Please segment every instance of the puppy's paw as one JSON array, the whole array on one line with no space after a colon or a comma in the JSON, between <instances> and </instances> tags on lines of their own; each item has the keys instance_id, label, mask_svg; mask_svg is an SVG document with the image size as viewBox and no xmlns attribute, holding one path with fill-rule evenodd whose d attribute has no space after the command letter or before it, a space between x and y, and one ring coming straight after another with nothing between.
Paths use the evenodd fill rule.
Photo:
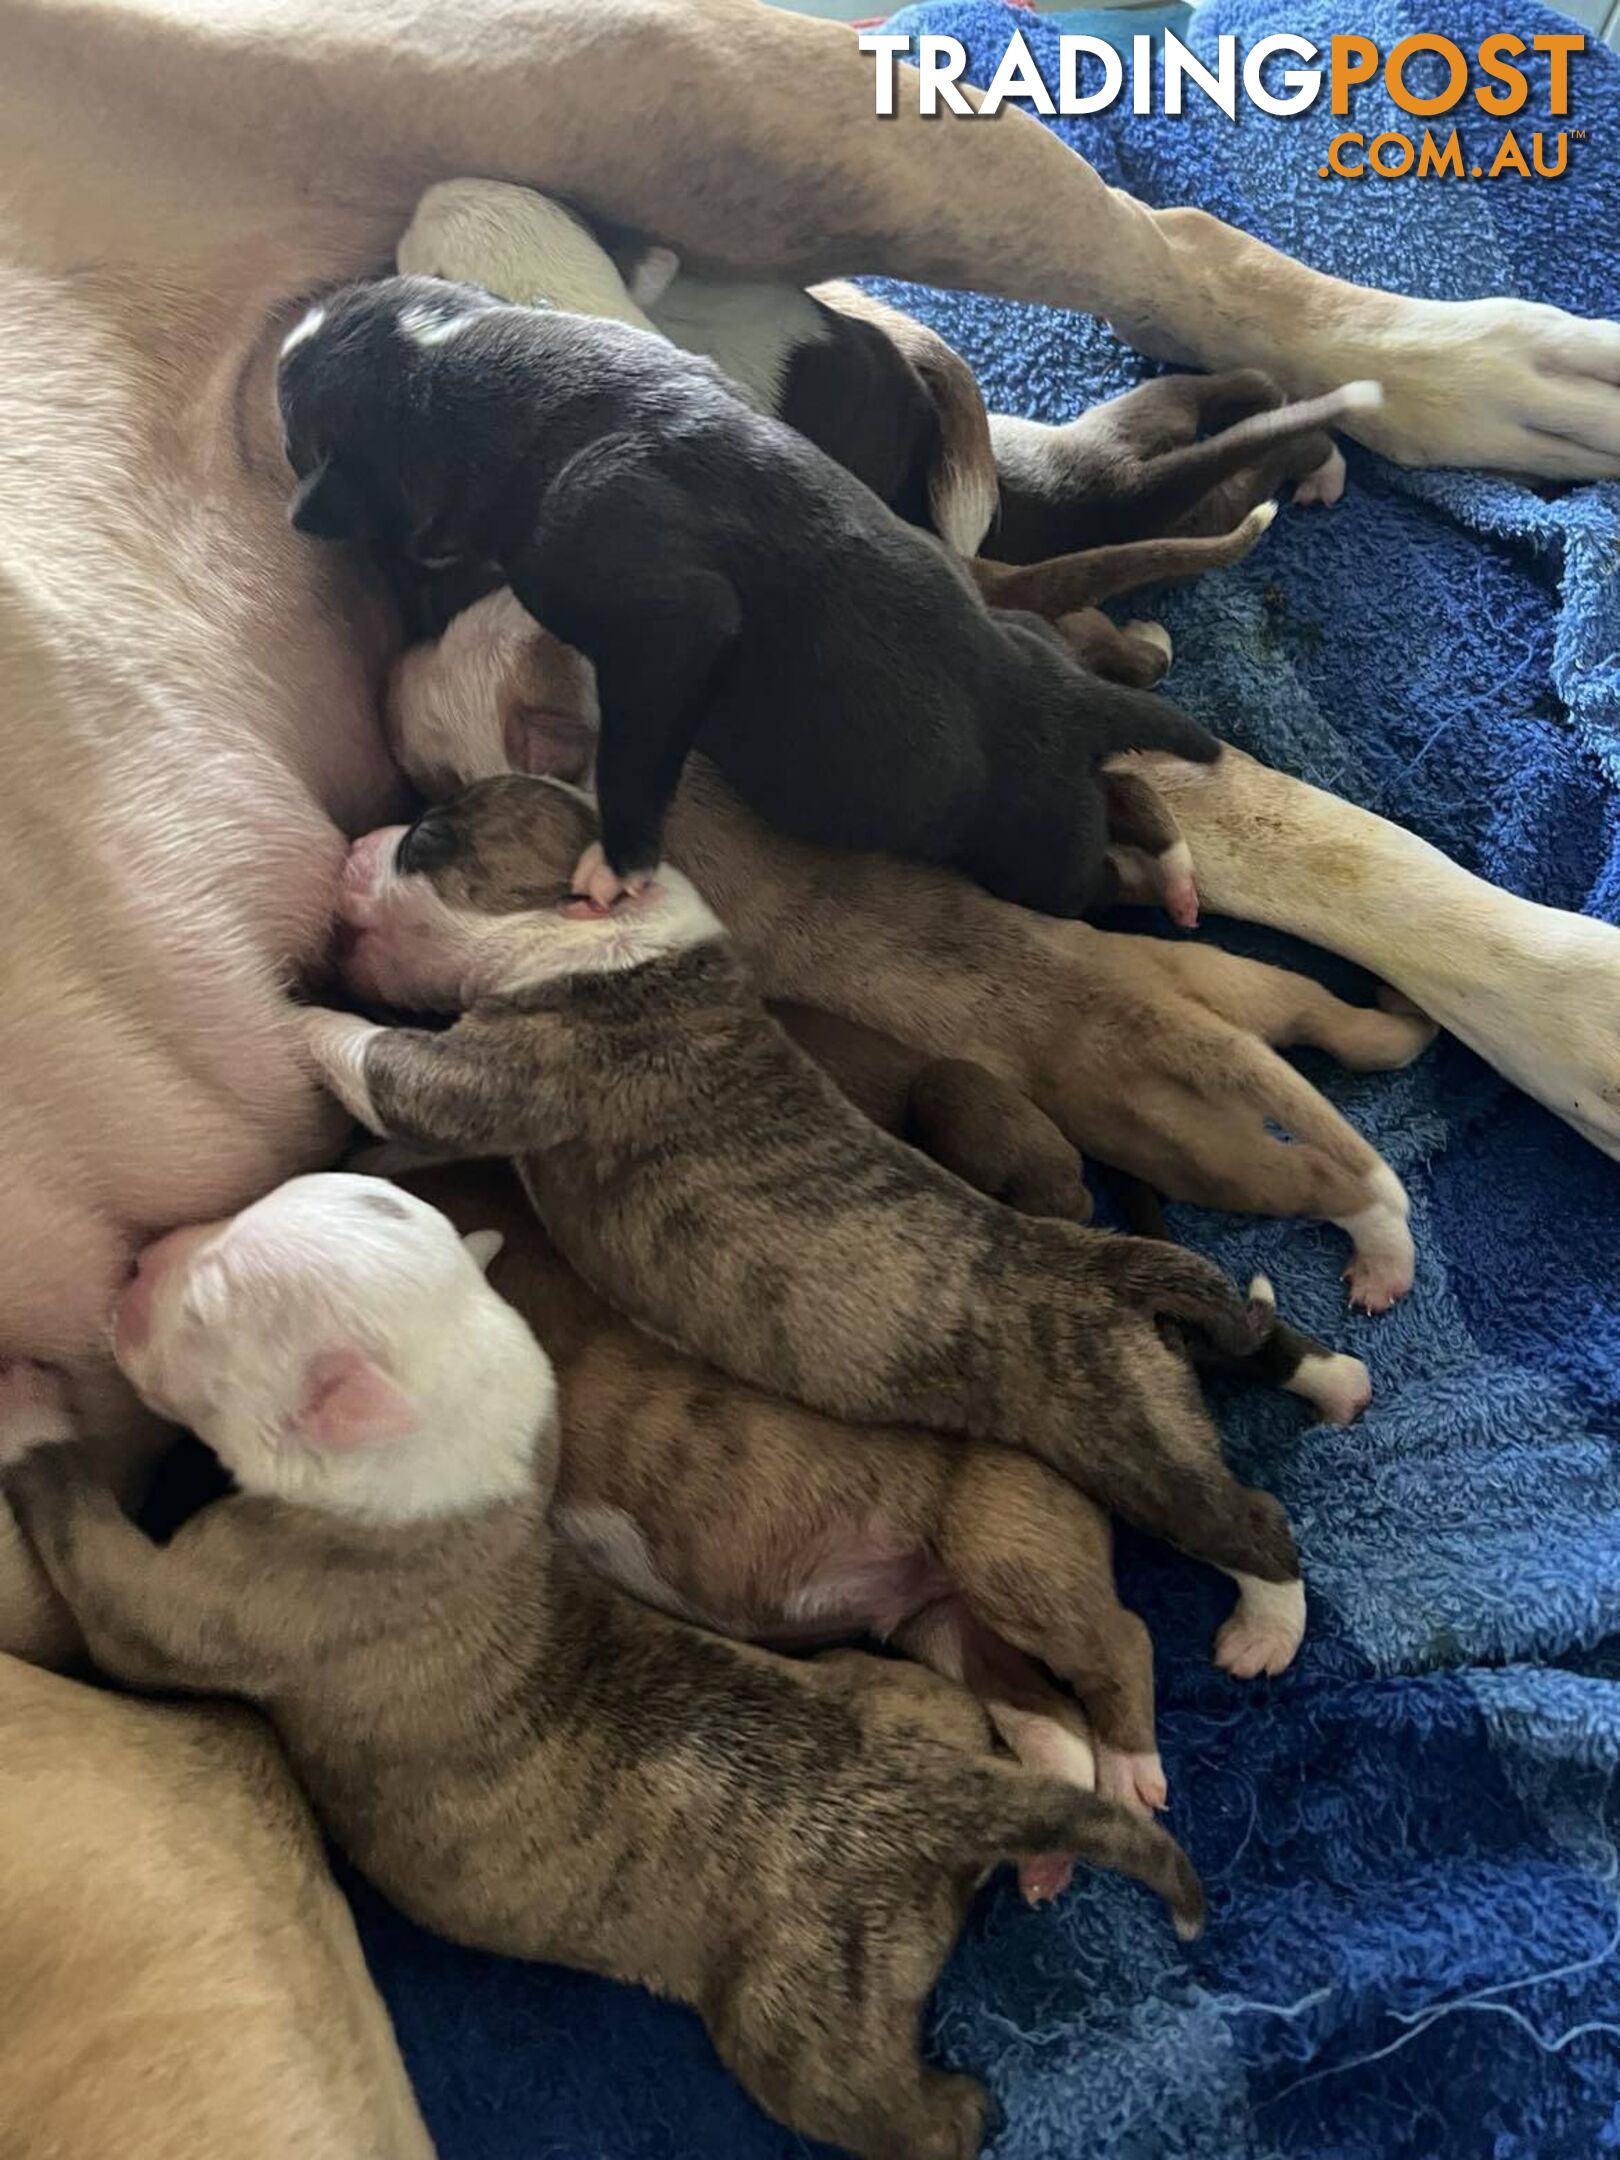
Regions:
<instances>
[{"instance_id":1,"label":"puppy's paw","mask_svg":"<svg viewBox=\"0 0 1620 2160\"><path fill-rule=\"evenodd\" d=\"M1191 851L1185 840L1179 840L1158 859L1157 874L1164 908L1178 927L1190 930L1198 928L1199 918L1199 898Z\"/></svg>"},{"instance_id":2,"label":"puppy's paw","mask_svg":"<svg viewBox=\"0 0 1620 2160\"><path fill-rule=\"evenodd\" d=\"M1214 1650L1215 1663L1234 1677L1245 1679L1282 1673L1291 1663L1303 1638L1306 1615L1305 1592L1300 1579L1278 1584L1239 1574L1234 1577L1240 1590L1237 1605L1217 1634Z\"/></svg>"},{"instance_id":3,"label":"puppy's paw","mask_svg":"<svg viewBox=\"0 0 1620 2160\"><path fill-rule=\"evenodd\" d=\"M77 1436L66 1380L58 1370L26 1358L0 1360L0 1469L10 1468L40 1447L71 1441Z\"/></svg>"},{"instance_id":4,"label":"puppy's paw","mask_svg":"<svg viewBox=\"0 0 1620 2160\"><path fill-rule=\"evenodd\" d=\"M1136 1814L1148 1816L1167 1805L1167 1782L1161 1759L1157 1753L1125 1753L1099 1743L1097 1754L1097 1792L1100 1797L1117 1802Z\"/></svg>"},{"instance_id":5,"label":"puppy's paw","mask_svg":"<svg viewBox=\"0 0 1620 2160\"><path fill-rule=\"evenodd\" d=\"M316 1074L347 1111L377 1137L384 1137L386 1131L373 1104L366 1076L366 1056L371 1039L386 1032L376 1024L349 1013L321 1007L298 1008L298 1021L304 1053Z\"/></svg>"},{"instance_id":6,"label":"puppy's paw","mask_svg":"<svg viewBox=\"0 0 1620 2160\"><path fill-rule=\"evenodd\" d=\"M1349 1286L1349 1301L1353 1307L1370 1315L1384 1314L1410 1292L1414 1276L1414 1266L1411 1257L1379 1250L1356 1253L1343 1271L1343 1278Z\"/></svg>"},{"instance_id":7,"label":"puppy's paw","mask_svg":"<svg viewBox=\"0 0 1620 2160\"><path fill-rule=\"evenodd\" d=\"M1320 505L1333 506L1341 499L1346 481L1346 465L1342 453L1335 447L1323 463L1297 483L1292 500L1296 506Z\"/></svg>"},{"instance_id":8,"label":"puppy's paw","mask_svg":"<svg viewBox=\"0 0 1620 2160\"><path fill-rule=\"evenodd\" d=\"M1319 1422L1337 1425L1351 1425L1371 1401L1372 1386L1367 1367L1361 1360L1340 1352L1304 1356L1285 1386L1313 1406Z\"/></svg>"},{"instance_id":9,"label":"puppy's paw","mask_svg":"<svg viewBox=\"0 0 1620 2160\"><path fill-rule=\"evenodd\" d=\"M1122 626L1123 634L1152 646L1162 654L1165 668L1169 668L1173 660L1173 642L1167 629L1159 622L1148 619L1133 619Z\"/></svg>"},{"instance_id":10,"label":"puppy's paw","mask_svg":"<svg viewBox=\"0 0 1620 2160\"><path fill-rule=\"evenodd\" d=\"M653 873L649 871L634 872L622 878L608 863L600 842L590 844L581 856L570 881L573 898L569 912L582 916L590 914L607 915L620 905L643 895L653 889Z\"/></svg>"}]
</instances>

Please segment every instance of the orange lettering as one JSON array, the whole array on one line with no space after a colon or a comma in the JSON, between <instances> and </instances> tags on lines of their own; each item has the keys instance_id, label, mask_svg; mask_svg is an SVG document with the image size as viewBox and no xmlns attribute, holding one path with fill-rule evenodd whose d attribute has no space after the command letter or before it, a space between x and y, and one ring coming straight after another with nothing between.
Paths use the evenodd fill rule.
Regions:
<instances>
[{"instance_id":1,"label":"orange lettering","mask_svg":"<svg viewBox=\"0 0 1620 2160\"><path fill-rule=\"evenodd\" d=\"M1414 144L1403 134L1388 132L1375 137L1368 147L1368 161L1377 175L1386 178L1401 178L1411 171L1415 156ZM1392 166L1382 162L1380 152L1385 145L1396 145L1402 161Z\"/></svg>"},{"instance_id":2,"label":"orange lettering","mask_svg":"<svg viewBox=\"0 0 1620 2160\"><path fill-rule=\"evenodd\" d=\"M1330 39L1332 100L1331 109L1334 116L1344 116L1350 110L1349 90L1369 81L1377 69L1379 54L1375 42L1362 35L1338 35Z\"/></svg>"},{"instance_id":3,"label":"orange lettering","mask_svg":"<svg viewBox=\"0 0 1620 2160\"><path fill-rule=\"evenodd\" d=\"M1344 145L1351 145L1358 149L1365 147L1365 137L1359 133L1344 133L1335 138L1329 146L1327 154L1331 168L1340 177L1355 179L1364 176L1365 168L1362 164L1351 168L1341 162L1340 152Z\"/></svg>"},{"instance_id":4,"label":"orange lettering","mask_svg":"<svg viewBox=\"0 0 1620 2160\"><path fill-rule=\"evenodd\" d=\"M1391 51L1384 69L1385 84L1395 103L1406 112L1421 117L1430 117L1450 110L1466 92L1468 77L1468 62L1453 40L1431 33L1420 33L1405 38ZM1420 97L1406 89L1404 82L1404 68L1411 57L1420 51L1433 51L1444 57L1450 73L1447 89L1434 97Z\"/></svg>"},{"instance_id":5,"label":"orange lettering","mask_svg":"<svg viewBox=\"0 0 1620 2160\"><path fill-rule=\"evenodd\" d=\"M1526 49L1524 41L1513 33L1502 32L1485 39L1478 50L1481 70L1509 87L1504 90L1490 90L1479 86L1474 93L1476 101L1482 109L1496 117L1507 117L1521 110L1528 96L1528 82L1524 71L1507 63L1505 54L1521 55Z\"/></svg>"},{"instance_id":6,"label":"orange lettering","mask_svg":"<svg viewBox=\"0 0 1620 2160\"><path fill-rule=\"evenodd\" d=\"M1533 49L1550 55L1550 112L1557 117L1565 117L1569 111L1569 61L1572 54L1585 51L1586 40L1583 34L1539 34L1532 39Z\"/></svg>"},{"instance_id":7,"label":"orange lettering","mask_svg":"<svg viewBox=\"0 0 1620 2160\"><path fill-rule=\"evenodd\" d=\"M1432 133L1425 131L1418 163L1418 178L1432 175L1462 177L1464 168L1461 143L1458 132L1454 127L1443 150L1437 147Z\"/></svg>"}]
</instances>

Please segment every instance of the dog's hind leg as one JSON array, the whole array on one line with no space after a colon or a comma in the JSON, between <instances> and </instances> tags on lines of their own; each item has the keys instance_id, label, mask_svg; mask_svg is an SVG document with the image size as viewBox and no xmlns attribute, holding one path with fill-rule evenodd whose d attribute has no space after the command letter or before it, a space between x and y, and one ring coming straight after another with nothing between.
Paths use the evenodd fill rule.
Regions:
<instances>
[{"instance_id":1,"label":"dog's hind leg","mask_svg":"<svg viewBox=\"0 0 1620 2160\"><path fill-rule=\"evenodd\" d=\"M1230 531L1218 535L1146 539L1082 549L1022 565L977 558L968 565L985 599L996 608L1022 610L1053 621L1146 586L1183 582L1239 561L1258 543L1273 521L1276 509L1269 502L1258 505Z\"/></svg>"}]
</instances>

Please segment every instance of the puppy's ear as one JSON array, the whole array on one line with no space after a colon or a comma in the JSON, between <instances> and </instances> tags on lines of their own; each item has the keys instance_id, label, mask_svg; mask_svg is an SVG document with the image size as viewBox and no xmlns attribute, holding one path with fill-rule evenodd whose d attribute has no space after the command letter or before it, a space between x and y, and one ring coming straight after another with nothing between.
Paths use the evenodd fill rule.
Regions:
<instances>
[{"instance_id":1,"label":"puppy's ear","mask_svg":"<svg viewBox=\"0 0 1620 2160\"><path fill-rule=\"evenodd\" d=\"M419 1413L408 1395L377 1364L355 1348L322 1352L307 1362L294 1423L296 1436L309 1446L337 1453L405 1438L419 1427Z\"/></svg>"},{"instance_id":2,"label":"puppy's ear","mask_svg":"<svg viewBox=\"0 0 1620 2160\"><path fill-rule=\"evenodd\" d=\"M466 1250L482 1272L486 1273L503 1248L505 1241L503 1234L493 1228L469 1232L464 1235L462 1241Z\"/></svg>"},{"instance_id":3,"label":"puppy's ear","mask_svg":"<svg viewBox=\"0 0 1620 2160\"><path fill-rule=\"evenodd\" d=\"M510 769L534 777L562 779L577 784L587 781L597 747L596 731L583 721L549 709L520 705L508 711L503 728L503 748Z\"/></svg>"},{"instance_id":4,"label":"puppy's ear","mask_svg":"<svg viewBox=\"0 0 1620 2160\"><path fill-rule=\"evenodd\" d=\"M363 526L362 502L359 494L336 459L326 457L299 482L289 506L289 521L295 530L313 537L344 539L358 536Z\"/></svg>"}]
</instances>

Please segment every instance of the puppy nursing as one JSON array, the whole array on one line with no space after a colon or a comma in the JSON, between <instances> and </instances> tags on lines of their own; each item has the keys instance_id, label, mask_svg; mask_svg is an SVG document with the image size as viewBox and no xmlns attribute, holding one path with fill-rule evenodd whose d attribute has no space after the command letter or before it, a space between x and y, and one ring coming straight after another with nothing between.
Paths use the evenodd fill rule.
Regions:
<instances>
[{"instance_id":1,"label":"puppy nursing","mask_svg":"<svg viewBox=\"0 0 1620 2160\"><path fill-rule=\"evenodd\" d=\"M1107 754L1152 747L1210 762L1219 745L1168 704L1088 674L1044 622L990 611L951 557L795 432L763 415L710 365L623 324L499 305L477 289L397 278L336 295L290 335L280 365L280 395L301 530L367 539L382 553L432 565L493 562L534 617L593 663L601 715L596 775L602 839L576 873L576 888L605 905L658 863L664 820L689 749L701 745L749 802L782 831L845 847L873 847L959 867L1001 895L1059 914L1079 914L1104 895L1106 812L1096 768Z\"/></svg>"},{"instance_id":2,"label":"puppy nursing","mask_svg":"<svg viewBox=\"0 0 1620 2160\"><path fill-rule=\"evenodd\" d=\"M364 1178L299 1178L235 1218L159 1241L119 1307L115 1336L120 1363L155 1410L196 1427L238 1485L158 1549L127 1521L72 1447L35 1444L9 1477L18 1514L103 1669L140 1686L230 1693L264 1705L325 1825L387 1896L446 1936L503 1953L577 1965L650 1987L698 2008L723 2059L761 2104L795 2129L876 2160L970 2160L982 2135L985 2095L973 2080L925 2069L917 2052L922 2009L981 1875L997 1861L1073 1853L1151 1884L1187 1934L1201 1926L1203 1897L1187 1859L1162 1829L1056 1779L986 1755L983 1715L958 1687L861 1657L792 1663L670 1619L600 1583L550 1535L545 1517L556 1467L555 1390L549 1361L444 1218L417 1198Z\"/></svg>"},{"instance_id":3,"label":"puppy nursing","mask_svg":"<svg viewBox=\"0 0 1620 2160\"><path fill-rule=\"evenodd\" d=\"M1380 1311L1410 1288L1414 1260L1404 1192L1392 1169L1272 1045L1307 1042L1364 1071L1409 1063L1434 1033L1420 1016L1344 1005L1309 979L1197 944L1169 946L1076 926L1058 927L997 903L960 880L884 857L849 858L785 842L750 817L700 757L689 765L670 828L671 853L726 922L768 992L931 1045L934 1060L971 1059L1010 1083L1049 1126L1042 1179L1068 1175L1050 1151L1053 1136L1196 1205L1333 1220L1356 1241L1348 1273L1353 1301ZM390 731L402 764L431 797L512 770L588 780L596 713L589 668L535 625L509 592L495 592L458 616L441 640L405 654L389 688ZM1132 790L1137 774L1105 771L1113 863L1129 898L1161 898L1180 914L1177 880L1186 875L1184 919L1197 908L1185 852L1156 788ZM1000 1186L941 1156L988 1191Z\"/></svg>"},{"instance_id":4,"label":"puppy nursing","mask_svg":"<svg viewBox=\"0 0 1620 2160\"><path fill-rule=\"evenodd\" d=\"M514 777L481 783L404 831L376 833L352 849L344 896L352 986L395 1006L460 1013L446 1033L386 1029L336 1013L310 1015L309 1045L337 1094L372 1130L472 1153L510 1153L564 1256L633 1319L749 1382L844 1417L912 1422L1028 1448L1121 1515L1236 1574L1298 1588L1295 1546L1277 1503L1231 1478L1186 1359L1160 1339L1160 1319L1183 1321L1239 1353L1256 1347L1272 1322L1210 1264L1184 1251L1019 1216L981 1197L861 1117L762 1011L715 919L678 872L606 916L570 896L569 868L597 831L589 802L562 784Z\"/></svg>"}]
</instances>

